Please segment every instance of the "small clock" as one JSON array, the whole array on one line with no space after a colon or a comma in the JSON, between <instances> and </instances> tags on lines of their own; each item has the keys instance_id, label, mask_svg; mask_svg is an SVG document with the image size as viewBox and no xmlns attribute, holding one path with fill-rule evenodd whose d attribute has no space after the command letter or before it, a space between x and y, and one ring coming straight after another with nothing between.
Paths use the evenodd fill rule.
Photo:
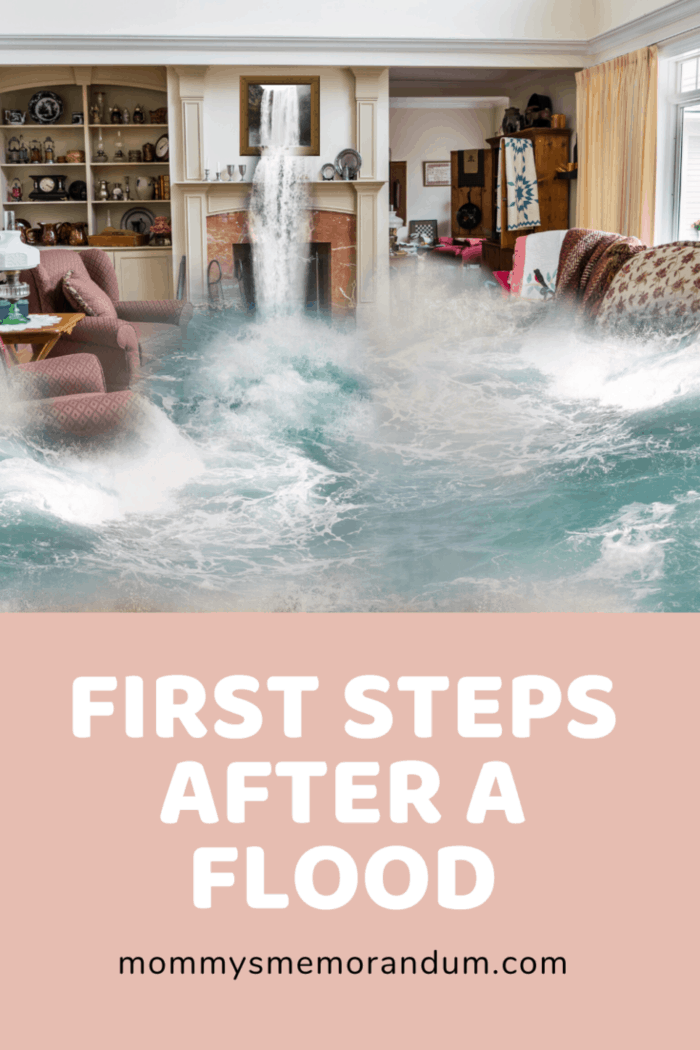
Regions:
<instances>
[{"instance_id":1,"label":"small clock","mask_svg":"<svg viewBox=\"0 0 700 1050\"><path fill-rule=\"evenodd\" d=\"M169 160L169 137L167 133L161 136L157 141L155 145L155 152L157 160L163 162Z\"/></svg>"},{"instance_id":2,"label":"small clock","mask_svg":"<svg viewBox=\"0 0 700 1050\"><path fill-rule=\"evenodd\" d=\"M64 175L38 176L32 175L31 177L34 183L34 191L29 194L29 199L37 201L48 201L65 200L67 197L67 193L64 180L68 177Z\"/></svg>"}]
</instances>

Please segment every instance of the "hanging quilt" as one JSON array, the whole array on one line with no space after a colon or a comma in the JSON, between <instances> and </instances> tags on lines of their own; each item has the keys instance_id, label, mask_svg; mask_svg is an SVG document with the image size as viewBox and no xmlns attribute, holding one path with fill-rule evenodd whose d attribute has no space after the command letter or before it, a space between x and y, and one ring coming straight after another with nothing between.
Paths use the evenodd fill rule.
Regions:
<instances>
[{"instance_id":1,"label":"hanging quilt","mask_svg":"<svg viewBox=\"0 0 700 1050\"><path fill-rule=\"evenodd\" d=\"M529 138L502 137L500 145L501 153L505 152L505 165L507 216L506 229L511 230L530 229L540 225L540 217L537 176L534 160L534 146ZM501 232L501 193L502 161L499 153L497 185L497 204L496 231Z\"/></svg>"}]
</instances>

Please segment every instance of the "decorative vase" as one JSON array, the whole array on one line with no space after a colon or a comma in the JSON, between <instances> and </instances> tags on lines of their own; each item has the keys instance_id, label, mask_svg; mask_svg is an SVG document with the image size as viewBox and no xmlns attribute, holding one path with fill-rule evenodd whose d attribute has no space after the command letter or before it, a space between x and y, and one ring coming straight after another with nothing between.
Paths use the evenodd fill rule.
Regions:
<instances>
[{"instance_id":1,"label":"decorative vase","mask_svg":"<svg viewBox=\"0 0 700 1050\"><path fill-rule=\"evenodd\" d=\"M154 197L154 183L151 178L143 176L136 177L135 192L136 199L143 200L152 200Z\"/></svg>"},{"instance_id":2,"label":"decorative vase","mask_svg":"<svg viewBox=\"0 0 700 1050\"><path fill-rule=\"evenodd\" d=\"M87 224L83 222L73 224L69 235L68 244L72 246L88 245Z\"/></svg>"},{"instance_id":3,"label":"decorative vase","mask_svg":"<svg viewBox=\"0 0 700 1050\"><path fill-rule=\"evenodd\" d=\"M56 227L57 223L39 222L39 225L41 229L41 244L45 246L55 246L58 242Z\"/></svg>"},{"instance_id":4,"label":"decorative vase","mask_svg":"<svg viewBox=\"0 0 700 1050\"><path fill-rule=\"evenodd\" d=\"M98 200L105 201L109 199L109 186L107 180L100 180L98 188L97 197Z\"/></svg>"}]
</instances>

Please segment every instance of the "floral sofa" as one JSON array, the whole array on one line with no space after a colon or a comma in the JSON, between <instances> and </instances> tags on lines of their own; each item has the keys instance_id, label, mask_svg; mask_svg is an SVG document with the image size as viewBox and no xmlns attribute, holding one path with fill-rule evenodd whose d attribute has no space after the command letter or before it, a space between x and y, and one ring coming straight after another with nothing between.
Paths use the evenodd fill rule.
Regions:
<instances>
[{"instance_id":1,"label":"floral sofa","mask_svg":"<svg viewBox=\"0 0 700 1050\"><path fill-rule=\"evenodd\" d=\"M570 229L563 237L554 266L556 273L555 304L573 314L579 322L620 335L677 334L700 328L700 242L684 241L648 247L635 238L607 232L583 229ZM536 237L546 238L548 234L518 238L516 252L521 242L531 241L534 249ZM512 279L511 291L518 295L519 283Z\"/></svg>"}]
</instances>

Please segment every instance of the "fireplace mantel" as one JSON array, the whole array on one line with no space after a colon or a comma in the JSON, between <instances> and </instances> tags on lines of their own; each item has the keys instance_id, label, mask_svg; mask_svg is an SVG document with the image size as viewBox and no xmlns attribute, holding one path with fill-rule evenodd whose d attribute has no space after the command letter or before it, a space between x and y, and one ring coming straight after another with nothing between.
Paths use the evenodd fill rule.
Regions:
<instances>
[{"instance_id":1,"label":"fireplace mantel","mask_svg":"<svg viewBox=\"0 0 700 1050\"><path fill-rule=\"evenodd\" d=\"M309 180L307 184L309 191L309 208L313 210L357 214L357 198L359 193L378 193L385 184L381 181ZM248 182L200 182L177 183L192 189L196 187L200 192L206 193L206 214L211 215L237 211L248 210L252 183Z\"/></svg>"}]
</instances>

